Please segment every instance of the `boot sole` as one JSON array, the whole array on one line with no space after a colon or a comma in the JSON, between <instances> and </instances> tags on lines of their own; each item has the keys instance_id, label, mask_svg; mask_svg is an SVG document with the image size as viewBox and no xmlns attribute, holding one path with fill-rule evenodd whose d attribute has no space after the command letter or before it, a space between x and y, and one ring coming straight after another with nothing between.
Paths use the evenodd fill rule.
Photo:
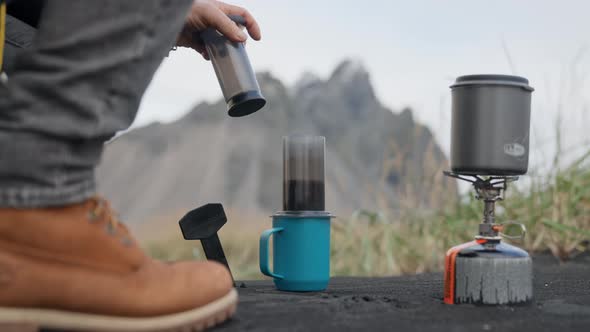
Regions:
<instances>
[{"instance_id":1,"label":"boot sole","mask_svg":"<svg viewBox=\"0 0 590 332\"><path fill-rule=\"evenodd\" d=\"M230 318L236 311L238 296L236 289L232 289L227 295L204 306L194 309L178 313L153 317L136 318L98 315L46 309L12 308L0 307L0 332L36 332L41 328L74 331L114 332L133 331L142 332L146 331L155 332L165 331L170 332L187 332L200 331L214 326Z\"/></svg>"}]
</instances>

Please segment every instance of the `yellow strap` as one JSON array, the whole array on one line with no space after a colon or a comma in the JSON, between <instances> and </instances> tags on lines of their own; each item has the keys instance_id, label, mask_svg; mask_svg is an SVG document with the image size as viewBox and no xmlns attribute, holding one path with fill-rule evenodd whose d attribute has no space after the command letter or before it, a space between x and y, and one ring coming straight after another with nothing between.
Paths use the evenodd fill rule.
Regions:
<instances>
[{"instance_id":1,"label":"yellow strap","mask_svg":"<svg viewBox=\"0 0 590 332\"><path fill-rule=\"evenodd\" d=\"M4 0L2 0L0 4L0 71L1 73L3 63L5 36L6 14L6 4Z\"/></svg>"}]
</instances>

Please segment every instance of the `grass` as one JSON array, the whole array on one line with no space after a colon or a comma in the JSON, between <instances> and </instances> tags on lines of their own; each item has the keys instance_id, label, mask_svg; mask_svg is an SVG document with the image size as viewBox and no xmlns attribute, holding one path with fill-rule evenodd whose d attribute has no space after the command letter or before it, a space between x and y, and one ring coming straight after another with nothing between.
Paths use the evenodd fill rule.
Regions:
<instances>
[{"instance_id":1,"label":"grass","mask_svg":"<svg viewBox=\"0 0 590 332\"><path fill-rule=\"evenodd\" d=\"M449 247L472 240L481 218L482 202L475 200L470 193L445 210L427 213L417 209L407 209L392 216L385 213L376 213L369 211L358 211L348 218L335 219L332 224L331 263L332 275L378 276L408 274L442 270L444 254ZM508 198L498 204L497 220L501 222L515 220L526 225L528 232L523 242L516 244L532 252L549 251L563 262L588 249L590 236L590 168L587 162L590 156L590 151L564 169L558 169L547 177L533 176L529 184L520 188L512 185L508 191ZM270 219L266 218L266 222L247 222L247 227L228 224L220 234L229 262L237 279L262 278L258 268L258 236L263 229L270 227ZM182 240L179 234L164 241L151 242L147 246L148 251L157 258L170 260L204 258L199 244Z\"/></svg>"},{"instance_id":2,"label":"grass","mask_svg":"<svg viewBox=\"0 0 590 332\"><path fill-rule=\"evenodd\" d=\"M559 260L567 260L588 249L588 241L590 237L590 170L587 163L590 153L585 154L566 168L562 170L557 170L551 177L547 184L541 180L533 181L530 188L525 192L516 192L506 213L506 218L519 218L531 230L531 234L525 240L524 246L533 251L539 251L549 249Z\"/></svg>"}]
</instances>

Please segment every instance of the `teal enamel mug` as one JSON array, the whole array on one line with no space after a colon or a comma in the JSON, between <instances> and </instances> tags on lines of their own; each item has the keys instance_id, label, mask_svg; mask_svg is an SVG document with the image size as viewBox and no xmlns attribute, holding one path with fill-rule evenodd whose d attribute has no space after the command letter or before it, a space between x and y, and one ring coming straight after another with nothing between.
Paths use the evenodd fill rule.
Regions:
<instances>
[{"instance_id":1,"label":"teal enamel mug","mask_svg":"<svg viewBox=\"0 0 590 332\"><path fill-rule=\"evenodd\" d=\"M262 273L273 278L277 289L287 291L321 291L327 288L330 277L330 225L331 217L329 213L323 212L314 212L292 213L284 212L273 215L272 228L263 232L260 238L260 269ZM272 249L273 261L271 272L269 253L269 240L273 237Z\"/></svg>"}]
</instances>

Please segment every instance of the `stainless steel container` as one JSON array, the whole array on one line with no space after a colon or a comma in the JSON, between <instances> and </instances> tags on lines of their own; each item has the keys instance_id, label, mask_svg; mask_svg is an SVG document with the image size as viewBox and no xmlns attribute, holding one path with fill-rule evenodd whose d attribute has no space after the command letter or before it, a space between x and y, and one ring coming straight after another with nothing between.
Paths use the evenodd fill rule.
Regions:
<instances>
[{"instance_id":1,"label":"stainless steel container","mask_svg":"<svg viewBox=\"0 0 590 332\"><path fill-rule=\"evenodd\" d=\"M264 107L266 101L261 92L243 43L233 42L228 39L216 29L209 28L201 32L201 36L211 60L228 108L228 114L232 117L239 117L248 115L253 113ZM237 24L243 26L245 22L244 18L240 16L230 15L229 17Z\"/></svg>"},{"instance_id":2,"label":"stainless steel container","mask_svg":"<svg viewBox=\"0 0 590 332\"><path fill-rule=\"evenodd\" d=\"M528 80L522 77L505 75L468 75L459 77L451 87L452 91L451 157L451 167L452 171L459 174L482 175L520 175L526 173L528 168L531 94L534 89L529 86Z\"/></svg>"}]
</instances>

